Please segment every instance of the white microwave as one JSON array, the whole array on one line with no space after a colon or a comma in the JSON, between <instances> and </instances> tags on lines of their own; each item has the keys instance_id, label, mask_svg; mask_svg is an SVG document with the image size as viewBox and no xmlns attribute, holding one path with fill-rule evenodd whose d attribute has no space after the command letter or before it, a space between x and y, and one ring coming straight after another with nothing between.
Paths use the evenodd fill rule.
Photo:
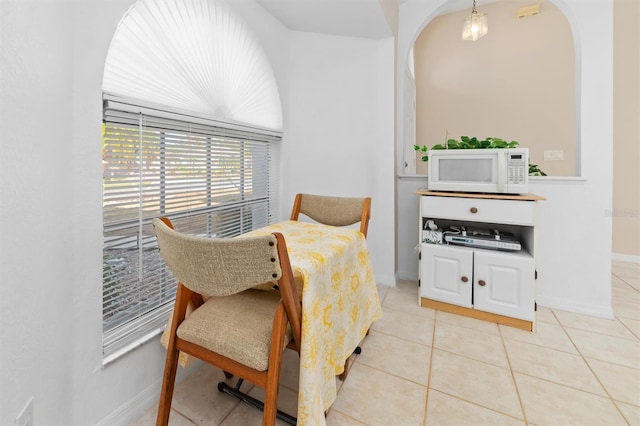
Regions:
<instances>
[{"instance_id":1,"label":"white microwave","mask_svg":"<svg viewBox=\"0 0 640 426\"><path fill-rule=\"evenodd\" d=\"M428 189L436 191L473 192L488 193L521 194L529 192L528 173L529 155L528 148L500 148L498 149L459 149L429 150L428 183Z\"/></svg>"}]
</instances>

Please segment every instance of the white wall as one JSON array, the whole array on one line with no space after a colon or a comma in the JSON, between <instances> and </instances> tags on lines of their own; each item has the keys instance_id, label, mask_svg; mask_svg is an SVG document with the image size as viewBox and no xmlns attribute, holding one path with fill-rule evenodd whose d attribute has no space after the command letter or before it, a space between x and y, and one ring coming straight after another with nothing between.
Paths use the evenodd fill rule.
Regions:
<instances>
[{"instance_id":1,"label":"white wall","mask_svg":"<svg viewBox=\"0 0 640 426\"><path fill-rule=\"evenodd\" d=\"M55 22L65 22L71 13L67 6L50 4L32 11L16 2L2 5L0 28L0 132L0 224L2 236L0 240L0 364L0 424L13 424L13 417L27 400L27 396L55 390L46 383L55 383L57 396L49 400L35 400L44 409L52 412L52 421L70 418L70 404L65 394L71 394L73 385L69 380L73 359L60 343L68 341L73 334L73 318L64 308L71 289L68 284L73 274L68 268L73 256L71 241L72 218L67 207L72 199L70 192L61 190L69 183L70 170L59 166L68 162L71 153L67 139L71 130L68 97L72 87L71 76L59 68L43 69L40 64L53 64L58 58L71 56L71 32L58 31ZM34 37L29 35L39 32L48 37ZM48 84L53 80L57 83L52 87ZM12 33L20 36L8 38Z\"/></svg>"},{"instance_id":2,"label":"white wall","mask_svg":"<svg viewBox=\"0 0 640 426\"><path fill-rule=\"evenodd\" d=\"M295 194L299 192L343 196L372 196L372 211L367 240L377 282L382 284L395 285L394 239L393 110L393 39L379 40L333 36L292 31L290 41L290 70L289 95L286 102L290 111L285 120L283 151L283 217L288 217Z\"/></svg>"},{"instance_id":3,"label":"white wall","mask_svg":"<svg viewBox=\"0 0 640 426\"><path fill-rule=\"evenodd\" d=\"M165 353L156 339L103 368L101 351L102 337L102 294L101 105L103 68L109 45L117 24L134 0L70 0L66 1L2 1L0 5L0 257L0 425L10 425L30 397L34 396L34 423L40 425L127 424L157 401ZM287 34L283 27L253 2L238 2L239 10L262 42L270 58L284 97L287 89Z\"/></svg>"},{"instance_id":4,"label":"white wall","mask_svg":"<svg viewBox=\"0 0 640 426\"><path fill-rule=\"evenodd\" d=\"M127 424L157 401L165 353L157 338L103 368L101 352L102 217L101 204L101 92L104 63L113 31L134 0L72 0L43 2L2 2L0 6L0 233L0 402L0 424L11 424L30 396L34 396L35 424ZM393 285L393 39L376 41L291 33L252 0L232 3L261 41L269 57L280 89L285 127L282 174L281 219L288 216L295 191L373 196L373 207L369 243L378 281Z\"/></svg>"},{"instance_id":5,"label":"white wall","mask_svg":"<svg viewBox=\"0 0 640 426\"><path fill-rule=\"evenodd\" d=\"M604 317L612 317L610 268L611 256L610 245L607 252L598 246L599 236L606 225L604 211L597 207L590 205L592 201L591 187L587 181L582 179L544 178L533 178L531 184L531 192L543 195L548 199L538 203L538 221L536 251L538 278L537 283L537 301L538 305Z\"/></svg>"},{"instance_id":6,"label":"white wall","mask_svg":"<svg viewBox=\"0 0 640 426\"><path fill-rule=\"evenodd\" d=\"M538 302L542 305L601 316L611 316L611 225L612 187L612 101L613 7L611 1L593 0L551 0L565 15L572 29L575 44L577 93L576 108L578 126L576 134L578 139L581 178L571 181L535 180L530 191L548 197L548 201L541 203L537 253L540 276L537 291ZM398 47L398 69L402 70L413 42L422 29L436 14L439 7L447 2L443 0L426 3L420 0L409 0L400 6L400 15ZM399 203L413 202L411 184L400 182L398 194ZM414 243L399 242L399 259L409 258L414 255L409 249ZM403 99L398 99L396 120L400 123L404 113ZM396 149L401 155L403 138L402 129L398 128ZM403 96L402 79L398 79L398 96ZM397 162L398 170L402 170L402 164Z\"/></svg>"},{"instance_id":7,"label":"white wall","mask_svg":"<svg viewBox=\"0 0 640 426\"><path fill-rule=\"evenodd\" d=\"M156 398L165 350L154 340L105 368L101 368L101 147L100 138L102 73L108 46L116 26L133 0L71 0L42 2L1 2L0 10L0 290L0 424L11 424L30 396L34 396L35 424L71 424L122 423L144 410ZM233 2L262 41L271 60L281 91L286 133L282 151L282 217L287 217L294 194L301 191L355 195L366 192L374 198L369 242L377 281L393 285L394 271L393 39L377 41L287 32L254 2ZM549 301L568 301L599 314L610 309L610 273L611 221L604 212L611 211L611 3L600 0L556 0L575 30L581 69L579 110L584 182L578 193L567 193L573 209L583 215L579 224L591 224L590 233L578 228L566 241L554 242L554 235L540 234L540 247L549 247L540 267L550 279L542 295ZM409 0L400 7L398 67L403 67L408 50L423 23L432 16L439 1ZM550 210L565 208L565 185L554 189L533 188L550 193ZM402 117L402 81L398 83L397 117ZM568 263L549 266L568 252L572 253ZM399 245L400 256L411 256L412 246ZM552 222L556 213L540 211ZM398 217L398 222L416 222L413 218ZM571 270L572 285L563 281ZM412 194L399 194L399 203ZM585 35L584 28L599 29ZM402 141L401 126L396 137Z\"/></svg>"}]
</instances>

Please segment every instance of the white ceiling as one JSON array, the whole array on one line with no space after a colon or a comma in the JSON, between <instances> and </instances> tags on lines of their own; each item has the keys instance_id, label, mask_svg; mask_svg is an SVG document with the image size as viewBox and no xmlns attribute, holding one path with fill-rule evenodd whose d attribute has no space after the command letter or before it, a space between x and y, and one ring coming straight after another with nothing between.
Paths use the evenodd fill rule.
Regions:
<instances>
[{"instance_id":1,"label":"white ceiling","mask_svg":"<svg viewBox=\"0 0 640 426\"><path fill-rule=\"evenodd\" d=\"M386 20L379 0L256 0L260 4L286 27L292 30L355 37L361 37L377 39L393 36L391 30ZM439 14L444 14L465 9L471 10L473 0L449 0L439 9ZM417 1L439 3L443 0L395 0L400 5L410 1ZM497 0L477 0L478 9L482 5Z\"/></svg>"},{"instance_id":2,"label":"white ceiling","mask_svg":"<svg viewBox=\"0 0 640 426\"><path fill-rule=\"evenodd\" d=\"M356 37L362 37L378 39L393 36L378 0L257 0L264 8L291 30Z\"/></svg>"}]
</instances>

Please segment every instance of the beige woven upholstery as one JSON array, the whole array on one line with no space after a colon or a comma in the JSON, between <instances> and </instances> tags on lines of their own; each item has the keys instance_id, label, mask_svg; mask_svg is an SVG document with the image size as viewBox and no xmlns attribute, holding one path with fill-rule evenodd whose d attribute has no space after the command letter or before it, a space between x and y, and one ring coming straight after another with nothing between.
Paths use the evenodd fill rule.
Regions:
<instances>
[{"instance_id":1,"label":"beige woven upholstery","mask_svg":"<svg viewBox=\"0 0 640 426\"><path fill-rule=\"evenodd\" d=\"M186 318L177 331L178 337L225 356L260 371L266 371L268 366L272 329L273 325L272 320L275 315L280 299L279 293L272 291L268 292L253 290L249 290L231 296L220 298L210 298L199 308ZM287 328L286 342L292 337L290 328Z\"/></svg>"},{"instance_id":2,"label":"beige woven upholstery","mask_svg":"<svg viewBox=\"0 0 640 426\"><path fill-rule=\"evenodd\" d=\"M361 231L366 237L370 215L370 206L371 200L369 197L363 198L357 198L326 196L307 194L297 194L292 211L291 220L298 220L300 213L305 215L317 222L328 225L335 226L347 226L360 222L361 226Z\"/></svg>"},{"instance_id":3,"label":"beige woven upholstery","mask_svg":"<svg viewBox=\"0 0 640 426\"><path fill-rule=\"evenodd\" d=\"M157 420L157 425L168 425L179 352L183 352L221 368L228 377L235 375L265 389L263 425L275 425L279 377L283 351L288 343L294 342L295 347L300 348L301 324L301 306L294 282L284 237L277 233L264 236L232 239L196 237L177 232L167 217L153 221L161 256L171 271L179 281L170 329L165 368ZM267 282L277 283L279 291L259 291L251 288L257 284ZM226 383L220 383L217 388L222 391ZM187 317L188 305L193 309Z\"/></svg>"},{"instance_id":4,"label":"beige woven upholstery","mask_svg":"<svg viewBox=\"0 0 640 426\"><path fill-rule=\"evenodd\" d=\"M154 226L161 254L170 270L180 282L194 292L209 296L225 296L239 292L268 281L276 282L281 276L280 264L276 261L278 257L275 237L271 235L251 238L221 238L217 239L196 237L179 233L170 228L158 219L154 219Z\"/></svg>"}]
</instances>

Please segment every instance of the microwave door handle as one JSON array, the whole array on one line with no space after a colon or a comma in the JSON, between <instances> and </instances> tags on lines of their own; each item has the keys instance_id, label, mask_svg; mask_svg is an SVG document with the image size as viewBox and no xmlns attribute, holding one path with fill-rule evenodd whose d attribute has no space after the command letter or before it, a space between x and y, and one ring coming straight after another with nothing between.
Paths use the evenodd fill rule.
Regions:
<instances>
[{"instance_id":1,"label":"microwave door handle","mask_svg":"<svg viewBox=\"0 0 640 426\"><path fill-rule=\"evenodd\" d=\"M498 150L498 174L497 178L498 192L503 194L505 191L505 181L506 175L505 171L506 167L506 157L503 150Z\"/></svg>"}]
</instances>

